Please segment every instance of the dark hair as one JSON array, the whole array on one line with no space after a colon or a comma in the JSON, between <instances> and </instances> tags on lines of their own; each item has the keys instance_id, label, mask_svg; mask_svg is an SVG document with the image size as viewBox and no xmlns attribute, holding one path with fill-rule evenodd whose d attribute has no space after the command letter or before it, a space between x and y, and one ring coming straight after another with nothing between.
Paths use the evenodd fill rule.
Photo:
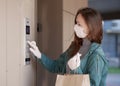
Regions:
<instances>
[{"instance_id":1,"label":"dark hair","mask_svg":"<svg viewBox=\"0 0 120 86\"><path fill-rule=\"evenodd\" d=\"M83 18L84 19L86 24L87 24L89 30L88 37L87 35L88 40L92 41L90 42L95 42L100 44L102 40L103 35L102 24L102 19L100 13L95 10L91 8L81 8L83 9L79 9L75 17L75 24L77 24L76 19L79 14L81 14ZM70 57L74 56L78 51L82 45L83 39L77 37L75 33L74 34L74 40L70 46L74 46L74 49L72 49Z\"/></svg>"}]
</instances>

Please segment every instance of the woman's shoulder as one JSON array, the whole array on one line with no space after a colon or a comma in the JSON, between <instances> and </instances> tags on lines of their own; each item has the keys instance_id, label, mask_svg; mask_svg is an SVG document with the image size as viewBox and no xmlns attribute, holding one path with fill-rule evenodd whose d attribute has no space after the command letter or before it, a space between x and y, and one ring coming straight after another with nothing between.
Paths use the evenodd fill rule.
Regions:
<instances>
[{"instance_id":1,"label":"woman's shoulder","mask_svg":"<svg viewBox=\"0 0 120 86\"><path fill-rule=\"evenodd\" d=\"M92 60L99 59L99 62L101 60L105 63L107 63L107 60L104 52L100 44L95 43L94 45L93 43L94 47L97 47L95 48L94 48L91 54L90 58L91 60L94 59Z\"/></svg>"},{"instance_id":2,"label":"woman's shoulder","mask_svg":"<svg viewBox=\"0 0 120 86\"><path fill-rule=\"evenodd\" d=\"M99 55L104 56L104 54L103 50L101 46L101 44L96 43L92 43L90 47L89 51L91 54L95 54Z\"/></svg>"}]
</instances>

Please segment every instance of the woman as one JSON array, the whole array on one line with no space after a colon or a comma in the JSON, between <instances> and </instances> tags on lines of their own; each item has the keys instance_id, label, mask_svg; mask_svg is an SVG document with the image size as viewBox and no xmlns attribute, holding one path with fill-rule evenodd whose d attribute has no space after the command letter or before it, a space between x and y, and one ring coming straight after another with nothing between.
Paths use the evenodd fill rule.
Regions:
<instances>
[{"instance_id":1,"label":"woman","mask_svg":"<svg viewBox=\"0 0 120 86\"><path fill-rule=\"evenodd\" d=\"M62 54L61 54L59 58L55 60L53 60L47 57L47 56L40 52L36 45L37 44L33 41L34 42L29 42L27 43L31 46L30 50L38 59L41 64L43 64L44 67L51 72L65 74L65 73L69 73L74 74L72 73L79 74L89 74L90 76L90 80L91 86L106 86L105 81L106 83L106 78L108 70L107 61L105 57L104 53L100 45L102 40L103 35L102 24L102 19L99 13L93 9L89 8L82 8L84 9L79 9L75 17L74 35L74 39L67 51Z\"/></svg>"}]
</instances>

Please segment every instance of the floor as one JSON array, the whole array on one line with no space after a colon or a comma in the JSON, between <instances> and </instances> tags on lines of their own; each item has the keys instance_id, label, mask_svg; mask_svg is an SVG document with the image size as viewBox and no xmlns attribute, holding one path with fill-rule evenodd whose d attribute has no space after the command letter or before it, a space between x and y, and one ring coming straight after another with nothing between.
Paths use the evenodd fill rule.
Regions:
<instances>
[{"instance_id":1,"label":"floor","mask_svg":"<svg viewBox=\"0 0 120 86\"><path fill-rule=\"evenodd\" d=\"M120 86L120 74L108 74L107 79L107 86Z\"/></svg>"}]
</instances>

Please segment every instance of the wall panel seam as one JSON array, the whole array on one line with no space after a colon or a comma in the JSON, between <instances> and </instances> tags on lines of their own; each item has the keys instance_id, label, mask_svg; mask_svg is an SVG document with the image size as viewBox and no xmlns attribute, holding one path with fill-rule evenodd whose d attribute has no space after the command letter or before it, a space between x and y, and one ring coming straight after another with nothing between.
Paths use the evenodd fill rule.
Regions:
<instances>
[{"instance_id":1,"label":"wall panel seam","mask_svg":"<svg viewBox=\"0 0 120 86\"><path fill-rule=\"evenodd\" d=\"M74 16L76 15L72 13L64 9L63 8L63 12L69 13L70 14Z\"/></svg>"}]
</instances>

